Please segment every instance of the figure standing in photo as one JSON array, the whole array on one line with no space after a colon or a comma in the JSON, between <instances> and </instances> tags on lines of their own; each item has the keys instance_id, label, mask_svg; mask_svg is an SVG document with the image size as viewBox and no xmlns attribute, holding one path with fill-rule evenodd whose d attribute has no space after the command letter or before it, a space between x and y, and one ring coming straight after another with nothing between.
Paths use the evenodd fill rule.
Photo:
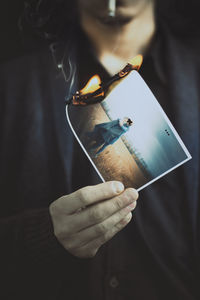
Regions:
<instances>
[{"instance_id":1,"label":"figure standing in photo","mask_svg":"<svg viewBox=\"0 0 200 300\"><path fill-rule=\"evenodd\" d=\"M109 122L103 123L98 124L95 126L93 131L86 133L90 140L90 144L89 147L90 151L99 150L95 153L95 157L96 157L102 152L110 145L114 144L118 139L128 131L133 124L133 122L130 118L126 117L122 118L124 119L117 119Z\"/></svg>"}]
</instances>

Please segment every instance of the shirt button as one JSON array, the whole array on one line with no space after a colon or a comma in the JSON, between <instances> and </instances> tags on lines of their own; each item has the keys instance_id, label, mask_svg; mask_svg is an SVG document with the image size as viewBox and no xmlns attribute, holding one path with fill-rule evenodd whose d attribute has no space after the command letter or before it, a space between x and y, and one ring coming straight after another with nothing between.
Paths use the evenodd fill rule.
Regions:
<instances>
[{"instance_id":1,"label":"shirt button","mask_svg":"<svg viewBox=\"0 0 200 300\"><path fill-rule=\"evenodd\" d=\"M119 283L118 279L114 276L112 277L111 278L109 282L110 287L115 288L117 288L119 284Z\"/></svg>"}]
</instances>

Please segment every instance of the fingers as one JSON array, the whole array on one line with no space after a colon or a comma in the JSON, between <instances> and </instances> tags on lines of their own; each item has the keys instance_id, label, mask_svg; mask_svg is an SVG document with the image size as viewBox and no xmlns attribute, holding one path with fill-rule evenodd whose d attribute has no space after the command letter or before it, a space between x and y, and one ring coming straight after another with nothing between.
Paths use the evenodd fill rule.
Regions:
<instances>
[{"instance_id":1,"label":"fingers","mask_svg":"<svg viewBox=\"0 0 200 300\"><path fill-rule=\"evenodd\" d=\"M98 202L104 200L111 198L123 192L124 188L123 184L117 181L113 181L104 183L98 185L85 187L69 195L61 197L59 200L60 202L60 208L61 206L63 212L67 214L69 214L73 213L79 209L93 204Z\"/></svg>"},{"instance_id":2,"label":"fingers","mask_svg":"<svg viewBox=\"0 0 200 300\"><path fill-rule=\"evenodd\" d=\"M79 257L85 258L94 257L100 247L109 240L126 226L130 221L132 217L131 211L124 219L113 227L103 235L102 235L96 239L81 247L73 250L74 255Z\"/></svg>"},{"instance_id":3,"label":"fingers","mask_svg":"<svg viewBox=\"0 0 200 300\"><path fill-rule=\"evenodd\" d=\"M83 230L77 233L70 237L70 242L68 243L68 247L72 249L78 248L82 247L90 242L99 238L106 235L108 231L112 230L113 227L117 226L126 225L126 223L123 223L124 221L133 209L135 209L136 205L136 201L131 204L131 205L127 206L116 213L102 222ZM122 227L119 227L119 231L120 229Z\"/></svg>"},{"instance_id":4,"label":"fingers","mask_svg":"<svg viewBox=\"0 0 200 300\"><path fill-rule=\"evenodd\" d=\"M75 232L79 232L79 231L92 226L93 225L102 223L105 220L114 214L119 211L119 215L122 213L121 210L129 205L133 204L134 208L135 206L135 201L136 201L138 197L138 193L133 189L131 188L126 190L118 196L108 200L99 203L95 205L91 206L86 209L75 215L73 215L73 224L72 221L69 225L71 231Z\"/></svg>"},{"instance_id":5,"label":"fingers","mask_svg":"<svg viewBox=\"0 0 200 300\"><path fill-rule=\"evenodd\" d=\"M52 220L54 229L54 233L56 237L65 248L67 250L72 254L79 257L90 257L95 255L101 245L114 236L118 232L127 225L131 218L131 211L135 208L138 195L137 191L131 188L124 190L124 186L119 182L113 181L94 186L86 187L67 196L62 197L55 201L50 205L49 210ZM85 208L81 210L80 208Z\"/></svg>"}]
</instances>

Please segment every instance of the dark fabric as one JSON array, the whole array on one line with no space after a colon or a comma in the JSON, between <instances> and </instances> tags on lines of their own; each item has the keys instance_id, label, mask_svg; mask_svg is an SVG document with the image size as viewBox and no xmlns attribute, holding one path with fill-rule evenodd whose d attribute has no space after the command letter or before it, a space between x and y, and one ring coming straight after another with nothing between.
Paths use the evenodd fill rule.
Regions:
<instances>
[{"instance_id":1,"label":"dark fabric","mask_svg":"<svg viewBox=\"0 0 200 300\"><path fill-rule=\"evenodd\" d=\"M0 188L1 192L0 211L2 221L0 229L1 242L5 247L1 247L0 264L1 289L0 293L2 299L59 299L63 286L67 285L69 295L82 293L81 285L76 289L77 276L82 276L82 266L85 262L78 263L62 248L53 235L53 229L47 209L50 203L62 195L67 194L83 186L92 184L88 177L98 178L92 168L88 168L88 162L74 139L66 122L64 100L67 86L55 66L50 50L45 49L41 52L2 64L0 70L1 127L0 174ZM77 163L84 172L77 172Z\"/></svg>"},{"instance_id":2,"label":"dark fabric","mask_svg":"<svg viewBox=\"0 0 200 300\"><path fill-rule=\"evenodd\" d=\"M0 97L1 101L0 122L0 209L1 219L0 234L2 246L0 252L1 299L56 299L127 300L139 299L161 300L170 299L191 300L200 298L199 280L200 275L199 194L199 59L189 45L173 38L166 28L161 28L158 39L145 58L141 73L172 121L193 157L191 161L166 176L142 191L131 224L103 247L93 259L87 260L76 259L64 250L53 235L53 228L48 212L48 205L60 196L71 192L83 186L98 183L100 180L74 138L66 121L64 99L70 92L69 82L65 82L61 72L57 69L51 54L47 49L1 64L0 71ZM98 71L104 79L109 75L91 58L86 68L77 61L81 71L79 75L80 85ZM83 51L79 58L83 62L87 62L88 51Z\"/></svg>"}]
</instances>

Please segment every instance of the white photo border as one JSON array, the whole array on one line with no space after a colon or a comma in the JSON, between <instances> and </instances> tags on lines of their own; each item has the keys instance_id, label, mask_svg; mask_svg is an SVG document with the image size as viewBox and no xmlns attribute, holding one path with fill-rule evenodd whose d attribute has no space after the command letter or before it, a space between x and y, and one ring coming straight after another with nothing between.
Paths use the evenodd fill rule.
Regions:
<instances>
[{"instance_id":1,"label":"white photo border","mask_svg":"<svg viewBox=\"0 0 200 300\"><path fill-rule=\"evenodd\" d=\"M137 189L138 193L140 191L151 184L159 179L172 171L185 163L191 159L193 159L176 130L172 124L168 117L159 103L150 89L142 77L141 77L137 71L132 71L132 73L135 72L139 75L136 76L140 76L146 86L149 90L152 95L155 99L157 105L160 112L163 116L176 138L186 155L187 157L186 159L181 162L177 164L160 175L156 177ZM98 169L88 153L85 148L81 142L72 125L70 119L68 109L68 104L66 107L66 117L69 125L72 131L72 132L80 145L82 149L91 163L97 173L102 181L103 182L105 182L105 180Z\"/></svg>"}]
</instances>

